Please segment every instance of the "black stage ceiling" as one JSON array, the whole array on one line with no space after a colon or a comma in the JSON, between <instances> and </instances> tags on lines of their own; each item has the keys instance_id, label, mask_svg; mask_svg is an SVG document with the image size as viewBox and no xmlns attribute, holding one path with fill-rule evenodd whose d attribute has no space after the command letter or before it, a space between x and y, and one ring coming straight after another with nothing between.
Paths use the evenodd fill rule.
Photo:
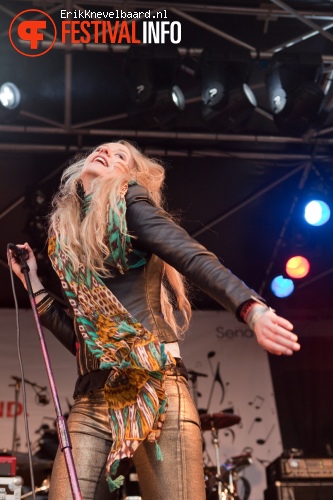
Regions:
<instances>
[{"instance_id":1,"label":"black stage ceiling","mask_svg":"<svg viewBox=\"0 0 333 500\"><path fill-rule=\"evenodd\" d=\"M264 295L272 306L291 316L331 316L333 295L332 221L319 228L307 228L302 218L303 203L315 189L332 201L333 175L332 163L333 123L331 82L333 73L333 26L332 1L248 1L174 2L66 1L44 0L38 1L2 0L0 7L0 81L16 81L22 92L21 107L15 117L0 116L0 249L1 307L13 307L13 301L6 259L6 243L30 240L41 254L42 274L45 243L41 223L64 166L73 155L101 142L122 138L134 140L148 153L162 157L167 166L166 193L169 209L177 213L183 226L203 244L219 256L222 262L249 285ZM95 10L107 12L126 8L128 12L164 10L168 21L181 23L181 43L166 44L161 57L161 45L148 47L165 62L178 58L176 67L159 65L154 74L159 83L171 80L183 90L186 102L184 111L170 124L161 123L161 115L151 115L149 110L137 114L129 96L130 84L134 82L144 63L129 78L124 74L129 60L128 50L135 45L96 43L68 45L61 43L61 10ZM303 102L301 92L297 117L302 116L301 125L294 121L277 124L270 109L265 77L273 57L277 52L301 61L299 66L294 65L292 78L298 79L305 65L317 57L321 58L321 73L318 81L325 94L325 110L308 124L303 116L310 106ZM202 78L206 77L202 53L204 49L243 61L246 53L246 64L225 65L245 77L258 102L247 122L236 124L237 113L218 122L205 122L201 115ZM40 57L25 57L14 50L8 39L9 25L16 15L26 9L37 9L49 13L57 25L59 39L48 53ZM307 255L312 265L309 276L297 282L294 294L286 299L274 299L269 286L273 276L284 273L284 262L293 253ZM193 304L201 310L219 307L203 294L193 291ZM41 190L47 206L34 207L36 190ZM28 306L25 291L18 287L20 306Z\"/></svg>"}]
</instances>

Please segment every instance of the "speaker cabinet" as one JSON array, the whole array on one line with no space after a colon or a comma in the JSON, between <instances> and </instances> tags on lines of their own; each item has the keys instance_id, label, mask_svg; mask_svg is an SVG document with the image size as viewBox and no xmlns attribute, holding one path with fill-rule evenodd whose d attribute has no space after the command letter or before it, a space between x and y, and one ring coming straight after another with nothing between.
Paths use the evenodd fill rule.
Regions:
<instances>
[{"instance_id":1,"label":"speaker cabinet","mask_svg":"<svg viewBox=\"0 0 333 500\"><path fill-rule=\"evenodd\" d=\"M277 482L266 489L264 493L264 500L333 500L333 482L296 482L292 482Z\"/></svg>"}]
</instances>

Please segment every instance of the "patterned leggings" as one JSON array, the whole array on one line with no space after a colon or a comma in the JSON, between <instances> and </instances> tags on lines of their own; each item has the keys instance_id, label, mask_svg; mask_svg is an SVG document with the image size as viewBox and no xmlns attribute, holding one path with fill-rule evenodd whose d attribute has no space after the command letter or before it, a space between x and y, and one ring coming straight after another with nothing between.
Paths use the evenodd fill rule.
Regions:
<instances>
[{"instance_id":1,"label":"patterned leggings","mask_svg":"<svg viewBox=\"0 0 333 500\"><path fill-rule=\"evenodd\" d=\"M186 379L178 374L176 369L167 373L165 388L168 395L168 406L166 418L159 442L163 457L162 461L156 461L155 444L143 442L136 451L133 459L138 477L143 500L202 500L206 499L204 480L201 436L199 418L188 388ZM71 437L73 456L83 500L108 500L117 498L117 494L110 494L105 478L105 466L107 457L111 447L111 436L109 428L107 407L101 390L96 390L92 395L79 397L75 402L68 420L68 425ZM58 450L52 474L49 500L71 500L72 496L63 454Z\"/></svg>"}]
</instances>

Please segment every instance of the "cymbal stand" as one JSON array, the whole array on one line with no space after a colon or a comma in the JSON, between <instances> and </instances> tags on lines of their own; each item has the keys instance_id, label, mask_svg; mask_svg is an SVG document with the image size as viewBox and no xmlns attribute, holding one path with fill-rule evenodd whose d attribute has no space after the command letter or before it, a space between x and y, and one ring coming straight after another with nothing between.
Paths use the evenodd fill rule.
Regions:
<instances>
[{"instance_id":1,"label":"cymbal stand","mask_svg":"<svg viewBox=\"0 0 333 500\"><path fill-rule=\"evenodd\" d=\"M236 493L233 477L233 470L231 469L229 470L228 471L228 488L227 486L228 495L226 498L231 500L231 499L233 500L239 497L238 496Z\"/></svg>"},{"instance_id":2,"label":"cymbal stand","mask_svg":"<svg viewBox=\"0 0 333 500\"><path fill-rule=\"evenodd\" d=\"M222 497L223 492L222 491L221 470L220 461L219 442L218 435L218 429L215 428L212 420L211 425L212 443L215 449L216 467L216 475L218 490L218 500L226 500L224 495Z\"/></svg>"},{"instance_id":3,"label":"cymbal stand","mask_svg":"<svg viewBox=\"0 0 333 500\"><path fill-rule=\"evenodd\" d=\"M228 484L224 486L222 479L222 472L220 462L219 442L218 435L218 429L214 428L214 423L212 420L211 425L212 443L215 449L216 469L217 492L217 496L218 500L236 500L238 497L235 488L233 477L233 468L227 468L228 476Z\"/></svg>"}]
</instances>

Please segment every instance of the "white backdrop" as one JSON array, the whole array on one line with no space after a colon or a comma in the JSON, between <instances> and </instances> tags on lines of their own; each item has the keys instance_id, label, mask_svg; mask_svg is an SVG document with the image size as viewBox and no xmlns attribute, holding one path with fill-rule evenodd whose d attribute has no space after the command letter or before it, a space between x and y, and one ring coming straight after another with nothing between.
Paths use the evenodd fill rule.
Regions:
<instances>
[{"instance_id":1,"label":"white backdrop","mask_svg":"<svg viewBox=\"0 0 333 500\"><path fill-rule=\"evenodd\" d=\"M267 355L257 344L252 332L245 325L238 323L228 312L213 311L209 312L194 312L190 330L181 346L181 351L187 368L207 375L207 377L198 377L198 407L205 410L211 395L210 414L232 409L242 419L240 424L219 431L221 464L227 459L246 451L252 451L253 464L244 469L243 475L250 481L252 491L250 500L263 500L263 491L266 487L265 478L265 466L281 453L282 448ZM0 448L11 449L13 433L14 399L14 381L11 376L21 377L17 355L15 314L13 310L0 310L0 340L1 344L0 365L1 388L0 399ZM47 378L31 311L20 310L21 328L21 345L26 379L40 386L48 386ZM75 359L49 332L45 331L46 338L63 412L68 411L68 402L72 403L72 396L76 375ZM26 388L28 405L30 436L30 442L35 443L38 437L36 432L42 424L53 426L54 412L52 402L44 407L37 404L35 390L28 384ZM210 431L204 431L206 445L205 462L207 466L215 466L215 457L211 442ZM26 442L22 412L17 418L20 443L19 452L26 452ZM22 390L19 397L22 404Z\"/></svg>"}]
</instances>

